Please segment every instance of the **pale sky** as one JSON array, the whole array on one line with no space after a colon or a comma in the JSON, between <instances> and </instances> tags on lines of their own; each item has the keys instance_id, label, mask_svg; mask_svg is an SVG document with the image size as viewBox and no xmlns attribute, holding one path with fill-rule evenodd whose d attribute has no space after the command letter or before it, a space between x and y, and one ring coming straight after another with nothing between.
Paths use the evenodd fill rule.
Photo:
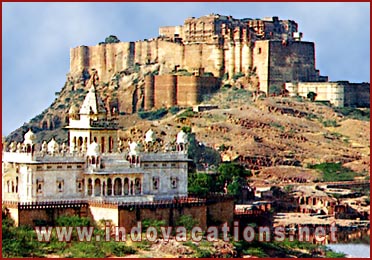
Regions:
<instances>
[{"instance_id":1,"label":"pale sky","mask_svg":"<svg viewBox=\"0 0 372 260\"><path fill-rule=\"evenodd\" d=\"M133 41L156 37L160 26L181 25L187 17L198 17L212 13L224 15L231 15L235 18L259 18L277 16L281 19L295 20L304 36L303 40L315 42L316 50L316 66L324 76L329 76L330 81L345 80L352 82L370 82L370 3L320 3L222 3L182 2L164 3L11 3L2 3L2 99L2 134L6 135L45 110L55 100L55 93L62 89L69 71L69 49L81 45L96 45L110 35L115 35L122 41Z\"/></svg>"}]
</instances>

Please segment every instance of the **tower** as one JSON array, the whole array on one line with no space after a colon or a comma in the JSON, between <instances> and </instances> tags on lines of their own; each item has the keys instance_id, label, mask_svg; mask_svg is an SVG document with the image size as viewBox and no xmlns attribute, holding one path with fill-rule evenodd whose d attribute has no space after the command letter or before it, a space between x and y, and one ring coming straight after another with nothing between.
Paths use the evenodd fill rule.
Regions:
<instances>
[{"instance_id":1,"label":"tower","mask_svg":"<svg viewBox=\"0 0 372 260\"><path fill-rule=\"evenodd\" d=\"M103 102L96 90L97 79L97 75L93 74L87 85L90 87L88 92L79 111L77 111L76 105L72 104L69 112L69 126L65 128L69 129L69 142L70 152L73 153L87 152L88 146L94 142L98 145L101 153L109 153L116 152L117 148L117 130L116 123L107 120L107 111Z\"/></svg>"}]
</instances>

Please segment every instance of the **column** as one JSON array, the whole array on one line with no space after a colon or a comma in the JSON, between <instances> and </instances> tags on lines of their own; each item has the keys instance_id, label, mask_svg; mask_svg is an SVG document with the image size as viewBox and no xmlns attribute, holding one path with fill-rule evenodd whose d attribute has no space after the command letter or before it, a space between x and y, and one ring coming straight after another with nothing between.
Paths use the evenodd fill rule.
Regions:
<instances>
[{"instance_id":1,"label":"column","mask_svg":"<svg viewBox=\"0 0 372 260\"><path fill-rule=\"evenodd\" d=\"M123 197L124 193L124 186L125 176L122 180L122 193L121 193Z\"/></svg>"}]
</instances>

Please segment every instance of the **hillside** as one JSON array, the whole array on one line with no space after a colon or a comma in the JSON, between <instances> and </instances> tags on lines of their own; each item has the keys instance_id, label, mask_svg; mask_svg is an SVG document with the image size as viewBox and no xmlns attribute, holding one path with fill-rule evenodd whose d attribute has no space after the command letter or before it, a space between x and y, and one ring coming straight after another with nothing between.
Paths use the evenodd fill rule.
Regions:
<instances>
[{"instance_id":1,"label":"hillside","mask_svg":"<svg viewBox=\"0 0 372 260\"><path fill-rule=\"evenodd\" d=\"M307 165L327 162L338 162L364 175L368 175L370 162L369 155L370 134L369 110L349 109L336 109L321 103L307 101L299 98L279 97L254 97L250 91L233 87L222 87L217 93L209 97L204 103L218 108L202 112L193 112L191 108L182 109L177 108L154 110L150 112L140 112L131 114L122 112L114 116L119 120L119 136L126 144L129 139L141 140L145 133L150 128L154 130L162 146L157 149L163 149L172 144L178 131L184 126L190 126L199 145L220 153L222 161L238 161L257 174L265 168L269 169L275 166L289 174L293 172L304 174L304 178L314 179L316 170L303 170ZM49 141L53 136L61 142L67 142L67 132L61 128L67 124L68 110L74 101L78 107L83 99L86 92L83 77L78 81L68 81L51 106L38 116L8 136L8 140L17 139L21 141L24 134L30 126L36 133L39 144L44 140ZM140 70L129 75L122 75L120 80L128 83L118 88L100 85L99 90L106 104L118 100L126 101L123 93L129 92L134 93L136 89L140 88L144 73ZM203 170L203 165L209 164L209 169L213 169L214 160L205 155L200 160L199 170ZM45 118L52 118L50 130L48 128ZM152 115L154 120L149 120L144 117ZM132 85L133 81L137 81L138 85Z\"/></svg>"}]
</instances>

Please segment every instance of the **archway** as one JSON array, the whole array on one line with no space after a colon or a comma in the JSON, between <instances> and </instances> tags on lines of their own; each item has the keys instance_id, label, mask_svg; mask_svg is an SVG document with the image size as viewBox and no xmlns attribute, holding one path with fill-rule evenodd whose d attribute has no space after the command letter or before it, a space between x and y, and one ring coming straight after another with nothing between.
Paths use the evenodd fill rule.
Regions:
<instances>
[{"instance_id":1,"label":"archway","mask_svg":"<svg viewBox=\"0 0 372 260\"><path fill-rule=\"evenodd\" d=\"M126 178L124 180L124 195L128 195L129 193L129 180L130 179Z\"/></svg>"},{"instance_id":2,"label":"archway","mask_svg":"<svg viewBox=\"0 0 372 260\"><path fill-rule=\"evenodd\" d=\"M92 180L90 177L88 180L87 194L90 196L92 195Z\"/></svg>"},{"instance_id":3,"label":"archway","mask_svg":"<svg viewBox=\"0 0 372 260\"><path fill-rule=\"evenodd\" d=\"M112 182L111 178L108 178L107 181L107 195L112 195Z\"/></svg>"},{"instance_id":4,"label":"archway","mask_svg":"<svg viewBox=\"0 0 372 260\"><path fill-rule=\"evenodd\" d=\"M100 196L101 194L101 183L100 179L97 178L95 181L94 186L94 195L96 196Z\"/></svg>"},{"instance_id":5,"label":"archway","mask_svg":"<svg viewBox=\"0 0 372 260\"><path fill-rule=\"evenodd\" d=\"M120 178L116 178L114 182L114 195L122 195L122 180Z\"/></svg>"}]
</instances>

